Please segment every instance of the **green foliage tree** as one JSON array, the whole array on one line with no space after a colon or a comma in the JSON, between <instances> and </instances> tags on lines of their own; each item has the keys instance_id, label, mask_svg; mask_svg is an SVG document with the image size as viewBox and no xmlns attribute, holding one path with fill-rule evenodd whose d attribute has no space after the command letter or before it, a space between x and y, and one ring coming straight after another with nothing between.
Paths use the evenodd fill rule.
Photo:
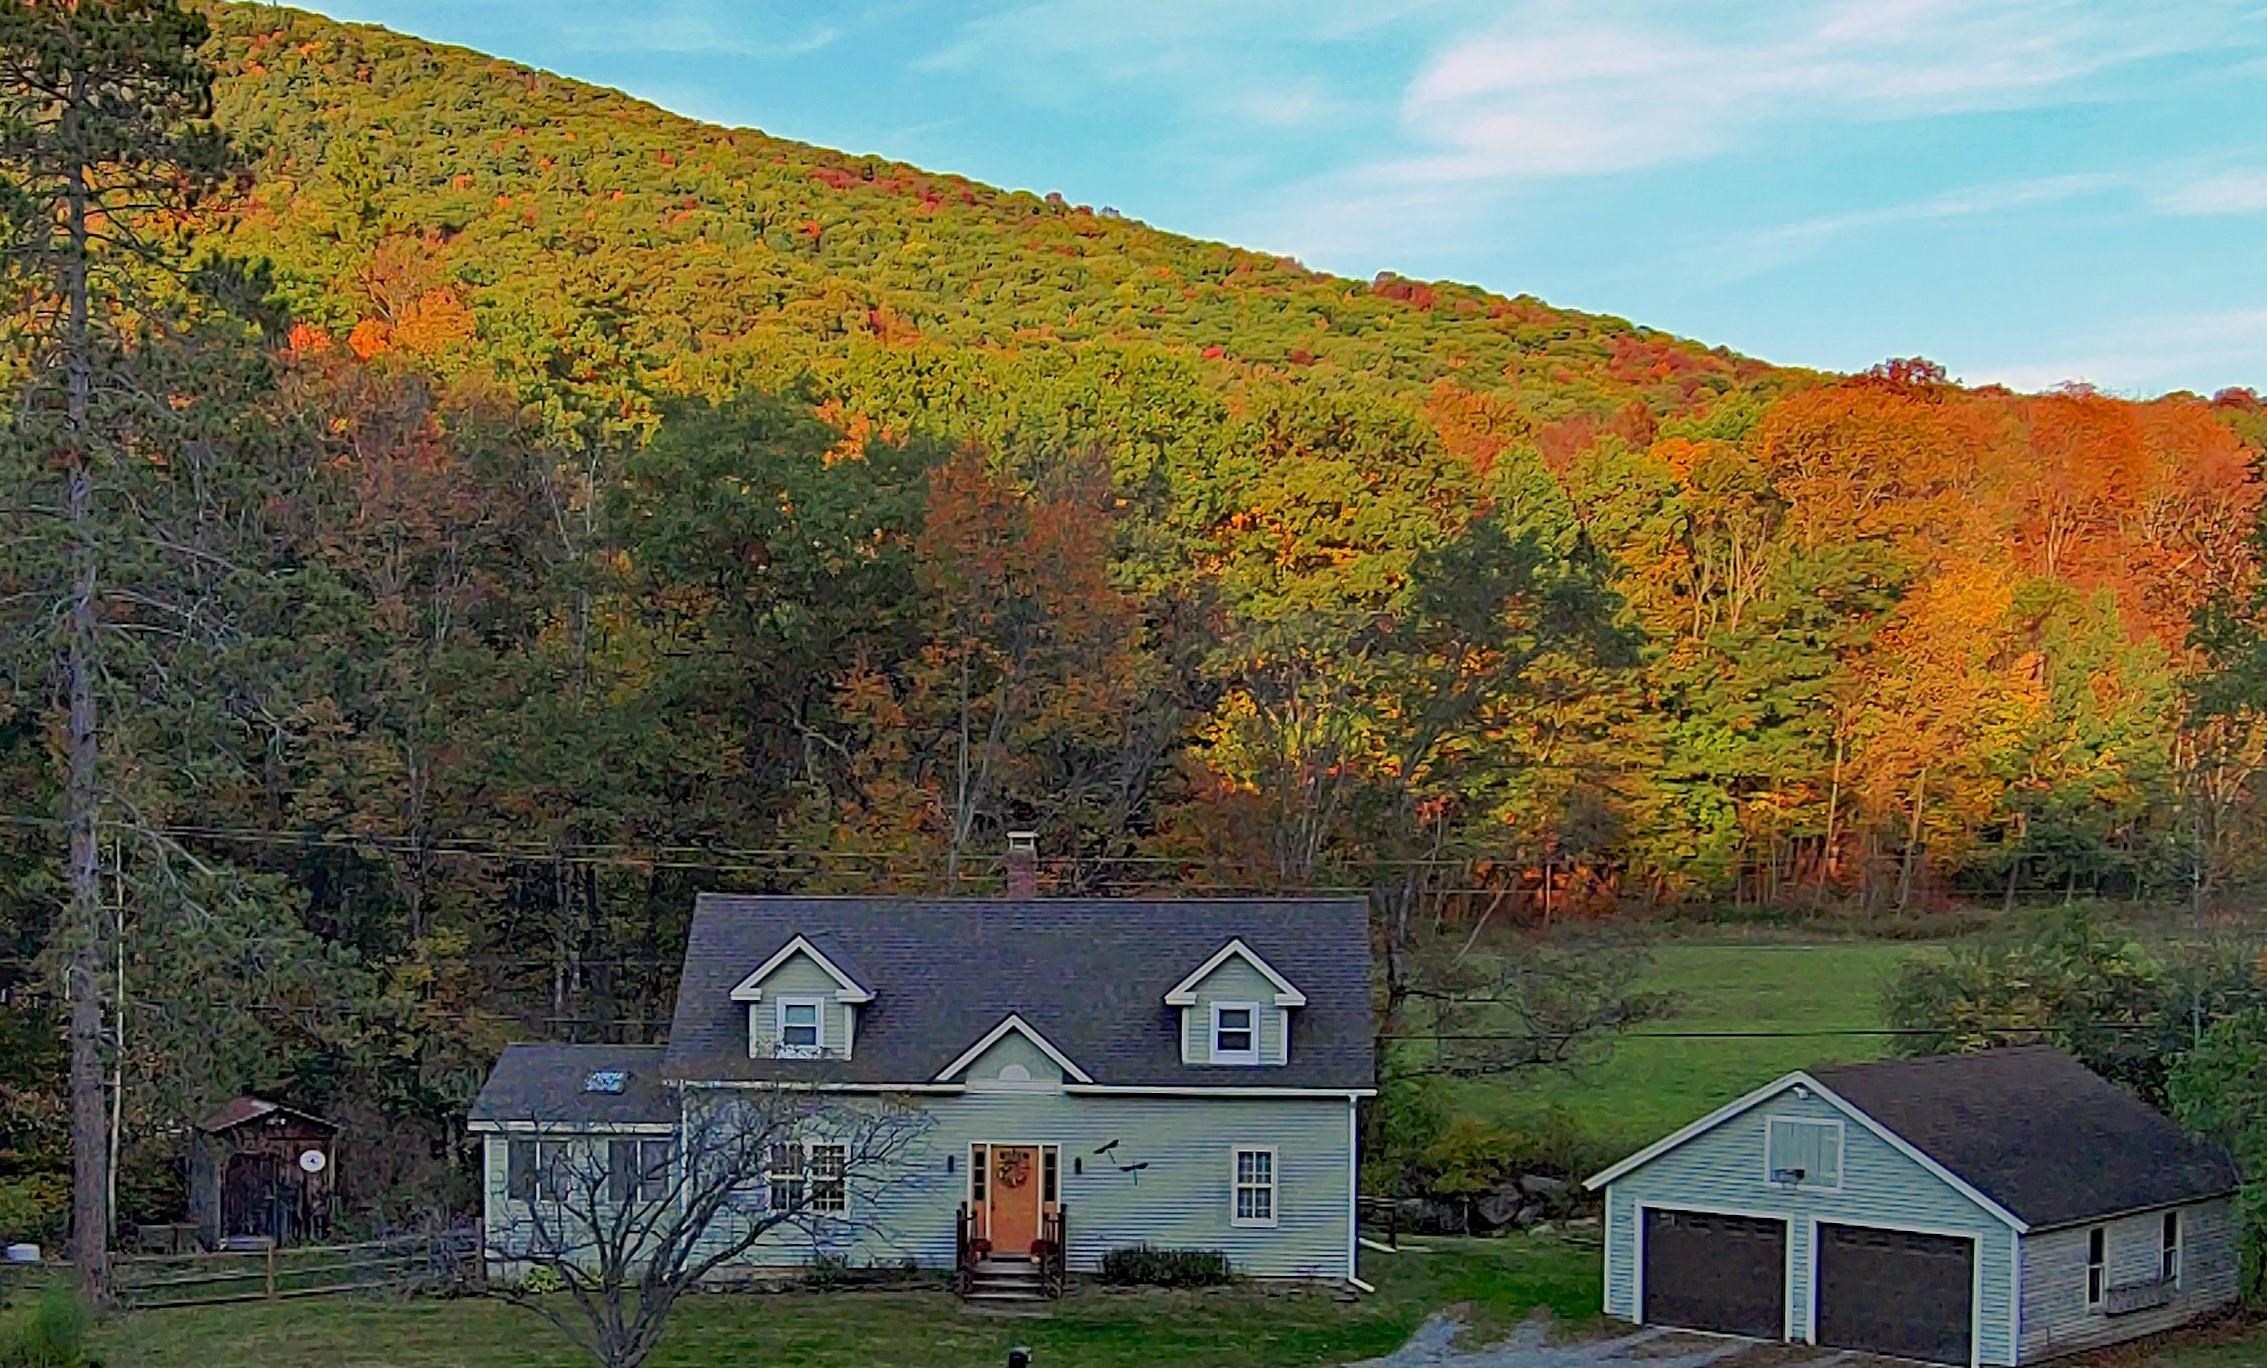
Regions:
<instances>
[{"instance_id":1,"label":"green foliage tree","mask_svg":"<svg viewBox=\"0 0 2267 1368\"><path fill-rule=\"evenodd\" d=\"M2242 1244L2242 1286L2245 1299L2255 1302L2267 1295L2267 1184L2260 1176L2267 1173L2267 1010L2253 1005L2215 1022L2197 1046L2174 1062L2167 1081L2167 1093L2174 1114L2183 1125L2226 1146L2247 1176L2238 1204Z\"/></svg>"},{"instance_id":2,"label":"green foliage tree","mask_svg":"<svg viewBox=\"0 0 2267 1368\"><path fill-rule=\"evenodd\" d=\"M67 970L74 1181L73 1245L85 1296L99 1303L108 1295L109 1124L104 1112L102 971L111 958L100 884L100 827L117 794L103 760L106 725L97 702L114 667L105 657L103 640L125 626L114 615L124 588L119 559L182 543L182 527L134 526L135 494L172 429L167 378L149 359L163 327L152 307L165 296L150 269L181 260L173 217L188 210L225 168L224 146L210 123L212 74L198 50L209 32L205 20L168 0L98 0L86 4L15 4L0 15L0 215L9 235L6 270L30 303L15 315L11 377L21 389L9 443L16 508L37 508L28 535L9 544L34 562L27 589L57 628L63 740ZM181 612L180 602L140 601L143 613Z\"/></svg>"},{"instance_id":3,"label":"green foliage tree","mask_svg":"<svg viewBox=\"0 0 2267 1368\"><path fill-rule=\"evenodd\" d=\"M2082 905L2023 917L1998 932L1953 946L1942 956L1916 957L1901 968L1884 993L1890 1024L1904 1032L1899 1048L1913 1055L1965 1052L2005 1045L2052 1043L2153 1103L2164 1105L2171 1063L2196 1043L2198 1028L2267 1001L2256 961L2235 946L2192 945L2170 961L2151 953L2092 908Z\"/></svg>"}]
</instances>

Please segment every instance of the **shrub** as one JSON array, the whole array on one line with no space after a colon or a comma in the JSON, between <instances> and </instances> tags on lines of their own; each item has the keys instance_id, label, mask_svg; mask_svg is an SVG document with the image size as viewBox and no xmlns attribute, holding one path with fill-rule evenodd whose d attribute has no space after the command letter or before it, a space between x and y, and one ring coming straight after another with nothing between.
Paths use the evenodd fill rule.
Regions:
<instances>
[{"instance_id":1,"label":"shrub","mask_svg":"<svg viewBox=\"0 0 2267 1368\"><path fill-rule=\"evenodd\" d=\"M906 1258L891 1263L875 1258L861 1265L849 1256L825 1251L815 1251L805 1268L805 1279L809 1286L828 1290L897 1285L921 1281L925 1275L917 1260Z\"/></svg>"},{"instance_id":2,"label":"shrub","mask_svg":"<svg viewBox=\"0 0 2267 1368\"><path fill-rule=\"evenodd\" d=\"M87 1307L70 1285L58 1283L50 1285L34 1304L15 1319L5 1342L0 1342L0 1361L8 1368L76 1368L88 1362L84 1343L91 1320Z\"/></svg>"},{"instance_id":3,"label":"shrub","mask_svg":"<svg viewBox=\"0 0 2267 1368\"><path fill-rule=\"evenodd\" d=\"M57 1243L66 1228L70 1194L68 1176L59 1173L36 1172L0 1179L0 1234L11 1240L28 1240L44 1243Z\"/></svg>"},{"instance_id":4,"label":"shrub","mask_svg":"<svg viewBox=\"0 0 2267 1368\"><path fill-rule=\"evenodd\" d=\"M1165 1287L1197 1287L1219 1285L1232 1281L1233 1275L1227 1256L1220 1251L1163 1249L1145 1244L1108 1250L1101 1260L1098 1275L1102 1282L1120 1285L1145 1285Z\"/></svg>"},{"instance_id":5,"label":"shrub","mask_svg":"<svg viewBox=\"0 0 2267 1368\"><path fill-rule=\"evenodd\" d=\"M520 1290L530 1295L548 1295L564 1291L566 1287L565 1279L555 1268L539 1265L527 1269L519 1283Z\"/></svg>"}]
</instances>

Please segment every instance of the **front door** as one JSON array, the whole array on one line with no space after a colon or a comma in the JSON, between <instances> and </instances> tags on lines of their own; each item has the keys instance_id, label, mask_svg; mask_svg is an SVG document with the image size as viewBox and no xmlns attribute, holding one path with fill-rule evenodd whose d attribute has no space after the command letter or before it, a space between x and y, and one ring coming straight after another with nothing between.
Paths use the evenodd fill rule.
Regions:
<instances>
[{"instance_id":1,"label":"front door","mask_svg":"<svg viewBox=\"0 0 2267 1368\"><path fill-rule=\"evenodd\" d=\"M1019 1257L1029 1254L1034 1241L1039 1238L1042 1206L1041 1154L1037 1146L991 1146L987 1180L989 1208L986 1226L995 1253Z\"/></svg>"}]
</instances>

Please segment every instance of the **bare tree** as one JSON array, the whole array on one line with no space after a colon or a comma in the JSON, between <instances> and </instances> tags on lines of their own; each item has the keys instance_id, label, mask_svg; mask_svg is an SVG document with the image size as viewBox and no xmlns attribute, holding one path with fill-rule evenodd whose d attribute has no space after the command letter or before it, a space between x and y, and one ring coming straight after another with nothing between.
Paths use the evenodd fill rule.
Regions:
<instances>
[{"instance_id":1,"label":"bare tree","mask_svg":"<svg viewBox=\"0 0 2267 1368\"><path fill-rule=\"evenodd\" d=\"M637 1368L656 1347L678 1297L712 1275L729 1269L767 1240L796 1241L814 1256L886 1230L887 1196L912 1178L914 1158L934 1121L927 1112L896 1099L825 1092L776 1090L691 1098L677 1134L628 1136L542 1120L509 1138L509 1222L491 1222L485 1238L487 1260L503 1266L493 1294L534 1311L606 1368Z\"/></svg>"}]
</instances>

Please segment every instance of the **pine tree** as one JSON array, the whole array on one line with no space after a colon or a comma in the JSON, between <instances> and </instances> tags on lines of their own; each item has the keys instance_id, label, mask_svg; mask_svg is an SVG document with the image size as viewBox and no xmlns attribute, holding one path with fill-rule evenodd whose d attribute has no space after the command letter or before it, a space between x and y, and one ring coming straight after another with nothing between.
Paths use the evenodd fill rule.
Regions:
<instances>
[{"instance_id":1,"label":"pine tree","mask_svg":"<svg viewBox=\"0 0 2267 1368\"><path fill-rule=\"evenodd\" d=\"M83 1293L100 1305L108 1295L108 1131L103 1080L103 968L109 960L99 847L105 783L100 695L106 566L116 544L104 519L103 488L167 404L133 381L131 361L166 287L152 278L180 261L180 217L217 181L225 165L225 145L209 124L211 73L198 55L208 24L168 0L14 0L0 14L0 205L9 233L7 262L19 300L8 363L21 390L11 454L61 480L61 506L33 510L56 525L58 555L29 572L57 625L56 690L63 699L68 908L62 930L67 949L74 1244Z\"/></svg>"}]
</instances>

